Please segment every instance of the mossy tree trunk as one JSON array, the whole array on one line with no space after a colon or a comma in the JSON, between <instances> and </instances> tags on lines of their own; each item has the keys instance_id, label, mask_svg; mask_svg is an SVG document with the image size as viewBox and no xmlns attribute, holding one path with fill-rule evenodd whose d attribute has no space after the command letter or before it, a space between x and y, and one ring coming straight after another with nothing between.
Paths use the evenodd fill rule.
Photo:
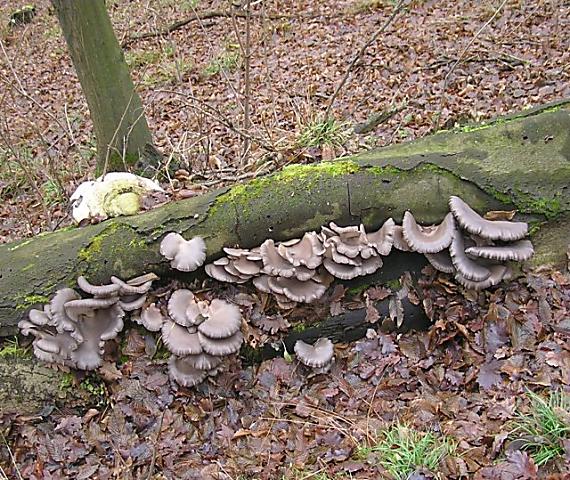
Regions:
<instances>
[{"instance_id":1,"label":"mossy tree trunk","mask_svg":"<svg viewBox=\"0 0 570 480\"><path fill-rule=\"evenodd\" d=\"M133 168L139 171L158 165L161 156L155 149L139 95L135 91L128 67L114 33L104 0L52 0L75 68L88 103L97 141L97 172L101 174L110 171L122 171Z\"/></svg>"},{"instance_id":2,"label":"mossy tree trunk","mask_svg":"<svg viewBox=\"0 0 570 480\"><path fill-rule=\"evenodd\" d=\"M159 253L159 242L168 231L180 232L187 238L198 235L206 239L209 261L221 255L223 246L254 247L269 237L279 240L298 237L331 221L346 224L364 223L367 228L377 228L390 216L399 222L408 208L421 223L438 223L448 211L448 196L457 194L479 211L518 209L518 217L530 222L536 251L534 263L563 265L570 235L570 117L569 102L557 107L525 112L513 118L503 118L490 125L473 127L461 132L446 132L412 142L370 152L354 157L319 164L287 167L280 172L228 189L217 190L203 196L172 203L140 215L113 219L94 225L42 235L35 238L0 246L0 335L14 334L18 322L30 307L43 303L61 286L75 286L75 279L82 274L95 283L108 281L111 275L128 278L151 271L165 278L176 274L187 281L195 275L175 273Z\"/></svg>"}]
</instances>

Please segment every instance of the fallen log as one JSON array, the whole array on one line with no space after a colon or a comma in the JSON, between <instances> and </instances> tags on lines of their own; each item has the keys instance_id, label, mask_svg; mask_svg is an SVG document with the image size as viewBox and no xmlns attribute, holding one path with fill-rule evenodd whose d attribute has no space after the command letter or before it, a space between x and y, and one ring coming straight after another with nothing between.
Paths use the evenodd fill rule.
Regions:
<instances>
[{"instance_id":1,"label":"fallen log","mask_svg":"<svg viewBox=\"0 0 570 480\"><path fill-rule=\"evenodd\" d=\"M478 211L518 209L518 217L530 222L533 240L536 247L535 264L562 265L565 260L570 221L570 100L457 131L445 132L418 140L320 164L290 166L274 174L198 197L172 203L140 215L116 218L91 226L67 229L0 246L0 335L14 334L18 322L31 307L44 303L61 285L74 287L77 276L84 275L94 283L108 281L111 275L128 278L153 271L163 278L175 275L188 280L195 276L172 271L159 253L159 242L167 232L176 231L187 237L204 236L208 249L208 262L221 255L223 246L255 247L269 237L280 240L298 237L331 221L343 224L364 223L367 228L378 228L389 216L400 222L405 210L410 209L418 221L424 223L440 222L448 210L449 195L459 195Z\"/></svg>"}]
</instances>

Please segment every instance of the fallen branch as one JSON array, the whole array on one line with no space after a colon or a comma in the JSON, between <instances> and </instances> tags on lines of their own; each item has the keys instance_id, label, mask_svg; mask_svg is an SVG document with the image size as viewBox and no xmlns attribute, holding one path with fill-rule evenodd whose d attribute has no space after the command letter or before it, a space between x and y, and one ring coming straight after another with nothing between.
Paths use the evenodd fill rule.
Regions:
<instances>
[{"instance_id":1,"label":"fallen branch","mask_svg":"<svg viewBox=\"0 0 570 480\"><path fill-rule=\"evenodd\" d=\"M242 18L246 19L248 15L246 12L238 11L234 12L230 11L207 11L209 12L197 13L193 16L176 22L162 29L151 32L144 32L126 37L122 42L121 46L126 47L136 41L150 38L166 36L173 32L182 28L191 23L201 21L218 18ZM330 16L316 14L301 14L297 15L277 14L264 14L250 13L251 18L266 18L270 20L302 20L317 19L328 20L332 18L337 18L344 14L340 13Z\"/></svg>"},{"instance_id":2,"label":"fallen branch","mask_svg":"<svg viewBox=\"0 0 570 480\"><path fill-rule=\"evenodd\" d=\"M128 278L152 271L165 278L175 274L159 253L159 241L170 231L182 233L186 238L199 235L206 240L209 262L222 254L222 247L238 245L247 248L259 245L268 237L278 240L301 237L305 231L314 230L331 221L346 225L364 223L367 228L377 228L390 216L399 222L408 208L420 223L438 223L448 211L448 196L457 194L479 211L518 209L532 225L536 250L534 262L562 265L566 260L570 214L570 163L570 100L500 119L489 124L469 127L463 132L447 132L328 163L290 166L280 172L228 189L217 190L202 196L171 203L141 215L113 219L88 227L56 232L0 246L0 335L13 334L17 323L30 307L46 302L59 286L74 285L76 277L83 274L94 283L107 282L111 275ZM181 280L192 280L196 275L183 273Z\"/></svg>"}]
</instances>

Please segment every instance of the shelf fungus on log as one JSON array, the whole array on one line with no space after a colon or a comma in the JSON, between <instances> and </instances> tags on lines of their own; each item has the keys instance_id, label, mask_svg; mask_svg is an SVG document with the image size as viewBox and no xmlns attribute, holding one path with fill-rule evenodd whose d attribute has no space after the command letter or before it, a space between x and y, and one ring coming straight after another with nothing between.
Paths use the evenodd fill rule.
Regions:
<instances>
[{"instance_id":1,"label":"shelf fungus on log","mask_svg":"<svg viewBox=\"0 0 570 480\"><path fill-rule=\"evenodd\" d=\"M146 293L150 288L153 280L157 278L155 274L150 274L125 282L115 277L113 282L107 285L94 285L81 275L77 280L78 286L85 294L93 296L89 298L82 298L80 294L73 289L65 288L58 290L50 302L41 310L31 309L27 318L19 322L19 327L23 335L34 335L33 347L35 356L47 362L85 370L93 370L102 365L105 342L117 337L123 328L123 318L126 311L133 311L141 308L146 300Z\"/></svg>"},{"instance_id":2,"label":"shelf fungus on log","mask_svg":"<svg viewBox=\"0 0 570 480\"><path fill-rule=\"evenodd\" d=\"M305 233L302 238L277 243L272 239L267 239L258 247L251 250L235 248L223 248L227 255L206 266L206 273L217 280L236 283L244 283L251 280L260 291L274 295L280 308L292 308L299 302L309 303L320 299L334 278L349 280L376 272L383 266L382 257L388 255L393 247L401 251L423 253L434 268L448 274L454 274L457 281L466 288L475 289L487 288L509 278L512 273L510 268L492 268L506 261L523 261L529 259L534 251L530 241L521 239L528 233L527 223L498 220L486 220L473 210L459 197L452 196L449 201L450 211L439 225L419 226L410 210L405 212L402 225L397 225L391 217L375 232L367 233L363 225L340 226L332 222L326 226L322 226L319 234L313 231Z\"/></svg>"}]
</instances>

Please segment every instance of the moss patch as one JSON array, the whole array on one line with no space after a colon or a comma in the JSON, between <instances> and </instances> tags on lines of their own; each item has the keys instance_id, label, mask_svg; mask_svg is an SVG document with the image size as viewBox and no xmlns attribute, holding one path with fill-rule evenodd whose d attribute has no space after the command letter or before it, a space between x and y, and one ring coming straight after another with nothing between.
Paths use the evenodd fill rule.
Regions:
<instances>
[{"instance_id":1,"label":"moss patch","mask_svg":"<svg viewBox=\"0 0 570 480\"><path fill-rule=\"evenodd\" d=\"M293 182L303 181L305 187L308 188L315 182L325 176L334 177L358 172L362 168L353 161L336 161L334 162L323 162L318 164L304 165L292 165L284 167L280 172L268 176L253 180L247 183L233 187L227 192L217 198L209 213L211 215L215 214L217 208L226 204L230 204L247 205L252 198L258 198L265 192L272 188L281 189L284 185L288 185Z\"/></svg>"}]
</instances>

